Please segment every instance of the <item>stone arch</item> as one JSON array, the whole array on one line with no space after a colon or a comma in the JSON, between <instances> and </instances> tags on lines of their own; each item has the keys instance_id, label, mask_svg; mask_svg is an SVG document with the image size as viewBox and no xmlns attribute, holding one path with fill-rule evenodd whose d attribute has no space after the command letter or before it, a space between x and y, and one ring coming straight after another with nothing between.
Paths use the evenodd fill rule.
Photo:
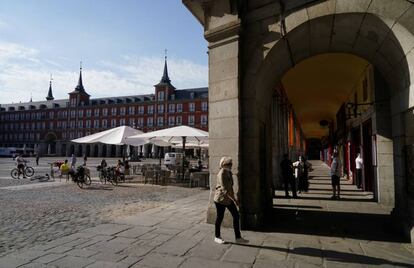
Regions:
<instances>
[{"instance_id":1,"label":"stone arch","mask_svg":"<svg viewBox=\"0 0 414 268\"><path fill-rule=\"evenodd\" d=\"M56 153L56 143L57 137L56 133L52 132L48 132L45 136L44 141L45 139L45 146L46 154L49 155L55 155Z\"/></svg>"},{"instance_id":2,"label":"stone arch","mask_svg":"<svg viewBox=\"0 0 414 268\"><path fill-rule=\"evenodd\" d=\"M78 157L82 157L84 152L83 151L83 145L79 144L81 145L78 145L78 149L77 154Z\"/></svg>"},{"instance_id":3,"label":"stone arch","mask_svg":"<svg viewBox=\"0 0 414 268\"><path fill-rule=\"evenodd\" d=\"M99 155L99 147L96 143L94 146L93 152L93 156L95 157L98 157Z\"/></svg>"},{"instance_id":4,"label":"stone arch","mask_svg":"<svg viewBox=\"0 0 414 268\"><path fill-rule=\"evenodd\" d=\"M104 144L102 146L102 155L100 156L104 157L107 157L107 146L108 145Z\"/></svg>"},{"instance_id":5,"label":"stone arch","mask_svg":"<svg viewBox=\"0 0 414 268\"><path fill-rule=\"evenodd\" d=\"M85 154L88 158L89 157L91 156L91 145L89 144L86 145Z\"/></svg>"},{"instance_id":6,"label":"stone arch","mask_svg":"<svg viewBox=\"0 0 414 268\"><path fill-rule=\"evenodd\" d=\"M269 130L262 130L262 126L270 120L269 110L272 104L272 96L276 85L287 71L303 60L319 54L334 52L348 53L364 58L375 66L386 80L389 92L381 92L390 100L388 104L391 111L393 125L384 136L392 141L394 152L394 163L397 167L392 175L395 181L396 205L397 211L403 211L409 206L404 188L404 160L403 156L404 138L404 117L403 113L414 106L414 90L411 84L414 77L414 5L402 0L392 2L396 6L390 7L390 1L376 1L375 6L370 6L371 1L352 2L343 0L325 1L293 12L285 16L286 29L285 38L280 38L279 21L274 21L265 27L268 31L250 39L256 40L254 51L248 51L252 48L248 44L242 53L245 63L243 70L240 103L241 121L240 154L242 155L240 168L242 204L246 204L245 226L257 226L264 216L254 212L263 210L264 204L269 204L269 194L257 194L252 201L249 191L266 187L260 179L262 176L259 152L261 137L266 137ZM243 200L243 196L249 196L248 200ZM249 154L250 158L242 157ZM247 163L252 160L257 163Z\"/></svg>"}]
</instances>

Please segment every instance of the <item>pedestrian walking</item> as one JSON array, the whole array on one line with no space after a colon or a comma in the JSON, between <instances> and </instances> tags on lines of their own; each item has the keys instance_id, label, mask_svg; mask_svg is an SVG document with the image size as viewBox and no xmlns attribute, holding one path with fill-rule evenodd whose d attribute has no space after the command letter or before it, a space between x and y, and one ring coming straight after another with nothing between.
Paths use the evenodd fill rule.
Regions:
<instances>
[{"instance_id":1,"label":"pedestrian walking","mask_svg":"<svg viewBox=\"0 0 414 268\"><path fill-rule=\"evenodd\" d=\"M37 167L39 164L39 160L40 158L39 153L36 153L36 163Z\"/></svg>"},{"instance_id":2,"label":"pedestrian walking","mask_svg":"<svg viewBox=\"0 0 414 268\"><path fill-rule=\"evenodd\" d=\"M87 162L87 155L85 154L83 159L84 161L83 166L86 166Z\"/></svg>"},{"instance_id":3,"label":"pedestrian walking","mask_svg":"<svg viewBox=\"0 0 414 268\"><path fill-rule=\"evenodd\" d=\"M293 173L293 165L287 154L283 154L283 159L280 164L283 180L285 192L285 196L288 198L290 197L289 194L289 185L290 185L293 197L297 199L296 186Z\"/></svg>"},{"instance_id":4,"label":"pedestrian walking","mask_svg":"<svg viewBox=\"0 0 414 268\"><path fill-rule=\"evenodd\" d=\"M74 171L76 167L76 164L77 160L75 155L73 153L71 156L71 167Z\"/></svg>"},{"instance_id":5,"label":"pedestrian walking","mask_svg":"<svg viewBox=\"0 0 414 268\"><path fill-rule=\"evenodd\" d=\"M363 160L360 153L358 153L357 156L356 160L355 158L356 172L356 185L358 189L361 189L362 187L362 176L363 164Z\"/></svg>"},{"instance_id":6,"label":"pedestrian walking","mask_svg":"<svg viewBox=\"0 0 414 268\"><path fill-rule=\"evenodd\" d=\"M298 181L298 187L299 193L303 192L307 192L309 188L308 175L309 171L312 165L308 162L306 160L303 156L299 156L299 160L294 163L293 164L293 165L295 169L295 176Z\"/></svg>"},{"instance_id":7,"label":"pedestrian walking","mask_svg":"<svg viewBox=\"0 0 414 268\"><path fill-rule=\"evenodd\" d=\"M241 237L239 215L236 205L238 205L238 201L234 195L232 174L231 170L232 166L232 159L229 157L222 157L220 161L220 168L219 172L217 176L217 180L215 189L214 202L216 207L217 215L215 226L215 236L214 241L219 244L223 244L226 242L222 239L220 230L226 207L232 215L233 219L233 225L236 242L241 243L246 243L249 241Z\"/></svg>"},{"instance_id":8,"label":"pedestrian walking","mask_svg":"<svg viewBox=\"0 0 414 268\"><path fill-rule=\"evenodd\" d=\"M333 193L333 196L330 198L333 199L340 199L340 178L342 175L342 167L340 159L338 158L338 154L335 152L333 155L333 161L332 159L330 174L331 172L331 181Z\"/></svg>"}]
</instances>

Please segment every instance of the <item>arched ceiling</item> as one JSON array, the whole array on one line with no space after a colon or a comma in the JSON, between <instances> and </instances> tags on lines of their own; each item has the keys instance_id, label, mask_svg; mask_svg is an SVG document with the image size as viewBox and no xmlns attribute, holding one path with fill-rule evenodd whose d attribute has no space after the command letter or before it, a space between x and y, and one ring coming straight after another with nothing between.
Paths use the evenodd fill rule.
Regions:
<instances>
[{"instance_id":1,"label":"arched ceiling","mask_svg":"<svg viewBox=\"0 0 414 268\"><path fill-rule=\"evenodd\" d=\"M339 109L342 104L349 99L350 95L354 90L357 82L361 77L370 63L359 57L351 54L339 53L328 53L315 56L307 59L301 62L287 72L282 79L282 83L298 119L307 138L319 138L328 134L328 128L323 128L318 124L322 120L326 120L330 121L334 120Z\"/></svg>"}]
</instances>

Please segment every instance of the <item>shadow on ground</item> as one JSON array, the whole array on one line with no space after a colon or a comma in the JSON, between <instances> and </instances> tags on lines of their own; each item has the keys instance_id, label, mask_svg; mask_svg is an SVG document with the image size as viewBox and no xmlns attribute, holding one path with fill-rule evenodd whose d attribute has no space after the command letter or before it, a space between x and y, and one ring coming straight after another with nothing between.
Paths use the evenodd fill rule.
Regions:
<instances>
[{"instance_id":1,"label":"shadow on ground","mask_svg":"<svg viewBox=\"0 0 414 268\"><path fill-rule=\"evenodd\" d=\"M396 262L380 258L367 256L354 253L349 253L332 250L325 250L317 249L309 247L297 247L292 249L288 249L279 247L265 246L249 244L238 244L236 245L247 247L270 250L289 253L299 255L311 257L322 257L326 260L332 262L346 263L350 264L377 265L388 265L402 267L414 267L410 264L400 262ZM229 244L234 244L233 242Z\"/></svg>"},{"instance_id":2,"label":"shadow on ground","mask_svg":"<svg viewBox=\"0 0 414 268\"><path fill-rule=\"evenodd\" d=\"M289 233L311 235L334 237L349 238L363 240L377 241L398 242L406 243L410 241L403 238L402 234L397 233L393 227L391 216L387 215L363 213L352 212L338 212L311 210L301 210L299 206L292 205L292 207L275 205L268 218L267 224L263 230L267 232Z\"/></svg>"}]
</instances>

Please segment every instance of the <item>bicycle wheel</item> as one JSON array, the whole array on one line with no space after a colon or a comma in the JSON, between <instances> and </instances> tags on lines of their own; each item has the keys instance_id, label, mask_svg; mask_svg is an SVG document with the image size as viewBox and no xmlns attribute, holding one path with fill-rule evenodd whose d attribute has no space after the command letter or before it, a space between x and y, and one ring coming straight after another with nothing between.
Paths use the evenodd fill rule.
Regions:
<instances>
[{"instance_id":1,"label":"bicycle wheel","mask_svg":"<svg viewBox=\"0 0 414 268\"><path fill-rule=\"evenodd\" d=\"M106 184L106 178L103 173L104 172L99 172L99 177L100 181L102 184Z\"/></svg>"},{"instance_id":2,"label":"bicycle wheel","mask_svg":"<svg viewBox=\"0 0 414 268\"><path fill-rule=\"evenodd\" d=\"M14 179L18 179L19 177L19 170L17 168L13 168L15 169L12 169L11 173L11 177Z\"/></svg>"},{"instance_id":3,"label":"bicycle wheel","mask_svg":"<svg viewBox=\"0 0 414 268\"><path fill-rule=\"evenodd\" d=\"M84 183L87 185L91 185L91 179L89 174L85 174L84 179Z\"/></svg>"},{"instance_id":4,"label":"bicycle wheel","mask_svg":"<svg viewBox=\"0 0 414 268\"><path fill-rule=\"evenodd\" d=\"M118 180L116 175L111 176L108 180L111 182L112 185L117 186L118 184Z\"/></svg>"},{"instance_id":5,"label":"bicycle wheel","mask_svg":"<svg viewBox=\"0 0 414 268\"><path fill-rule=\"evenodd\" d=\"M76 182L78 186L78 187L82 189L84 185L84 184L83 180L79 179L76 181Z\"/></svg>"},{"instance_id":6,"label":"bicycle wheel","mask_svg":"<svg viewBox=\"0 0 414 268\"><path fill-rule=\"evenodd\" d=\"M33 176L35 172L33 168L31 167L26 167L25 169L25 173L27 177L31 177Z\"/></svg>"}]
</instances>

